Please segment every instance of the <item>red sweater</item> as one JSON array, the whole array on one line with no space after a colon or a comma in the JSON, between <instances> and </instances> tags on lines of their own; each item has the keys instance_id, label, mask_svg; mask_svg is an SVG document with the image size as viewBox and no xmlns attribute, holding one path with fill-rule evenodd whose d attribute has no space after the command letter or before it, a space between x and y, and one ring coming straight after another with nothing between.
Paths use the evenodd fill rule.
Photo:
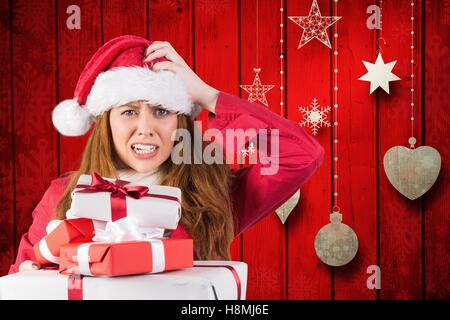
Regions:
<instances>
[{"instance_id":1,"label":"red sweater","mask_svg":"<svg viewBox=\"0 0 450 320\"><path fill-rule=\"evenodd\" d=\"M261 175L261 169L264 165L260 163L238 169L230 169L235 177L233 190L230 190L233 208L235 235L238 235L274 211L295 193L304 182L309 179L323 161L323 149L314 138L309 135L296 123L279 116L260 104L252 103L229 94L220 93L216 105L215 114L209 112L208 117L208 128L214 128L220 130L225 140L226 134L225 129L254 129L256 135L260 129L267 129L267 146L271 145L270 129L279 129L279 141L278 172L273 175ZM19 265L25 260L35 260L32 246L46 235L46 227L49 222L70 178L68 173L54 180L33 212L33 222L27 233L21 239L15 264L11 266L9 273L18 272ZM170 237L177 238L186 238L190 236L180 224ZM249 135L239 144L234 146L235 150L242 150L248 145L248 141L254 138L255 134Z\"/></svg>"}]
</instances>

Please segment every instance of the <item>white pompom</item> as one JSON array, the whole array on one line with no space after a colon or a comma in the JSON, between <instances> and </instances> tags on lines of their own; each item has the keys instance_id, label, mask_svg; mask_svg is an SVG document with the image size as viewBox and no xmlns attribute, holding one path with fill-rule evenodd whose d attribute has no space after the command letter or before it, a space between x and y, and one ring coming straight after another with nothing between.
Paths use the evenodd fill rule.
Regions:
<instances>
[{"instance_id":1,"label":"white pompom","mask_svg":"<svg viewBox=\"0 0 450 320\"><path fill-rule=\"evenodd\" d=\"M56 106L52 113L52 120L55 127L62 135L67 136L79 136L83 135L87 133L92 123L93 119L92 115L88 112L86 108L80 107L76 100L72 99L62 101Z\"/></svg>"}]
</instances>

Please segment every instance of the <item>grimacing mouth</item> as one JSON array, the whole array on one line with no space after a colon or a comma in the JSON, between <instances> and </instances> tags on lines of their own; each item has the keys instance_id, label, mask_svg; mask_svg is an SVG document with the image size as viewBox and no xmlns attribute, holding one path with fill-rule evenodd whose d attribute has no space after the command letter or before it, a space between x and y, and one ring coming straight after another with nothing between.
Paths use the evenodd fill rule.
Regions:
<instances>
[{"instance_id":1,"label":"grimacing mouth","mask_svg":"<svg viewBox=\"0 0 450 320\"><path fill-rule=\"evenodd\" d=\"M151 153L157 150L159 147L158 145L145 143L133 143L131 146L132 150L133 150L137 153Z\"/></svg>"}]
</instances>

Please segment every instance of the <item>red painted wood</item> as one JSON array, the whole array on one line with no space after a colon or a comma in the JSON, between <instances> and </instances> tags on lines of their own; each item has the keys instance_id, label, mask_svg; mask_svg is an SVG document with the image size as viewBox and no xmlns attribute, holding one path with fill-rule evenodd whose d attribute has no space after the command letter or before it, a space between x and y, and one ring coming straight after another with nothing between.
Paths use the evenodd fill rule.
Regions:
<instances>
[{"instance_id":1,"label":"red painted wood","mask_svg":"<svg viewBox=\"0 0 450 320\"><path fill-rule=\"evenodd\" d=\"M51 123L51 112L56 103L56 28L55 23L56 7L54 1L13 1L13 8L13 75L14 87L13 94L15 155L16 211L16 242L27 231L32 221L31 213L57 173L58 156L57 151L57 135Z\"/></svg>"},{"instance_id":2,"label":"red painted wood","mask_svg":"<svg viewBox=\"0 0 450 320\"><path fill-rule=\"evenodd\" d=\"M377 265L377 157L377 119L376 96L369 96L369 83L357 80L361 76L367 72L361 60L375 61L376 30L370 30L365 27L367 17L366 8L374 2L367 0L365 1L339 1L338 6L338 12L332 15L343 16L333 27L333 35L337 30L338 36L338 65L333 64L333 70L338 67L338 130L338 179L339 205L342 210L343 222L353 228L358 237L359 250L357 256L347 266L335 269L334 295L335 299L377 299L377 290L369 290L366 284L367 276L367 266L372 265ZM336 48L333 43L333 53Z\"/></svg>"},{"instance_id":3,"label":"red painted wood","mask_svg":"<svg viewBox=\"0 0 450 320\"><path fill-rule=\"evenodd\" d=\"M398 60L393 72L403 80L390 83L390 95L379 91L379 129L378 133L379 139L380 203L380 263L382 283L381 294L381 299L422 299L422 219L421 200L411 201L397 192L387 179L383 166L383 157L388 149L397 145L406 145L410 134L410 41L410 0L400 0L393 2L383 1L383 36L387 42L387 46L382 46L384 62ZM422 143L421 113L422 107L420 101L421 67L418 63L415 70L416 92L416 126L415 130L418 143ZM421 18L416 20L416 39L421 39ZM421 17L420 9L421 1L416 1L416 11L417 17ZM421 52L417 51L416 61L421 61Z\"/></svg>"},{"instance_id":4,"label":"red painted wood","mask_svg":"<svg viewBox=\"0 0 450 320\"><path fill-rule=\"evenodd\" d=\"M193 9L192 0L185 0L174 2L164 2L156 0L150 0L149 5L149 39L153 41L169 41L170 43L189 65L192 68L194 64L193 49L193 21Z\"/></svg>"},{"instance_id":5,"label":"red painted wood","mask_svg":"<svg viewBox=\"0 0 450 320\"><path fill-rule=\"evenodd\" d=\"M136 0L132 1L124 0L103 0L102 14L103 28L103 40L105 42L115 37L127 34L131 34L144 37L147 37L148 33L148 14L147 10L148 4L147 0Z\"/></svg>"},{"instance_id":6,"label":"red painted wood","mask_svg":"<svg viewBox=\"0 0 450 320\"><path fill-rule=\"evenodd\" d=\"M82 0L74 1L64 0L58 2L58 95L59 101L74 98L74 91L79 77L86 64L95 52L101 45L101 8L99 0ZM60 134L60 174L70 171L78 170L82 154L88 138L91 132L81 137L65 137ZM80 8L81 16L81 29L69 29L67 26L67 20L70 16L67 12L67 8L72 5L76 5Z\"/></svg>"},{"instance_id":7,"label":"red painted wood","mask_svg":"<svg viewBox=\"0 0 450 320\"><path fill-rule=\"evenodd\" d=\"M74 98L74 91L79 77L84 67L94 53L101 44L101 9L99 0L82 0L74 1L64 0L58 2L58 95L59 101ZM60 134L60 174L70 171L78 170L82 154L88 138L91 132L81 137L65 137ZM81 30L67 28L67 20L71 14L67 14L67 8L72 5L76 5L80 8L81 16Z\"/></svg>"},{"instance_id":8,"label":"red painted wood","mask_svg":"<svg viewBox=\"0 0 450 320\"><path fill-rule=\"evenodd\" d=\"M450 74L450 55L449 51L450 45L450 6L445 7L443 1L431 1L427 0L426 6L425 67L425 141L426 145L436 148L441 155L442 165L440 175L431 190L424 196L425 242L425 277L426 299L437 299L448 300L450 296L450 266L448 245L450 241L450 218L449 214L450 210L448 198L450 200L449 176L450 150L448 109L450 104L450 84L448 80L448 74Z\"/></svg>"},{"instance_id":9,"label":"red painted wood","mask_svg":"<svg viewBox=\"0 0 450 320\"><path fill-rule=\"evenodd\" d=\"M331 210L330 141L330 128L322 128L316 137L325 150L325 155L323 164L314 175L301 189L300 203L288 219L288 299L330 299L332 294L331 277L331 269L322 263L318 258L314 249L314 242L315 236L322 226L328 223ZM331 102L330 79L330 49L315 39L301 48L297 49L303 29L288 19L286 23L287 32L287 117L293 121L300 122L302 115L297 107L309 105L313 98L317 98L319 103L323 106L329 106ZM288 0L287 5L287 16L301 16L308 15L310 10L312 1L301 1ZM317 1L323 15L330 15L329 1Z\"/></svg>"},{"instance_id":10,"label":"red painted wood","mask_svg":"<svg viewBox=\"0 0 450 320\"><path fill-rule=\"evenodd\" d=\"M194 9L195 27L194 33L195 37L194 49L195 51L195 71L205 82L218 89L233 94L238 95L239 75L239 54L238 23L239 19L238 14L238 0L227 0L215 2L206 0L196 0ZM234 260L241 260L241 254L242 236L238 236L233 242L231 248L231 255ZM204 122L208 113L203 111L197 118Z\"/></svg>"},{"instance_id":11,"label":"red painted wood","mask_svg":"<svg viewBox=\"0 0 450 320\"><path fill-rule=\"evenodd\" d=\"M0 16L2 20L0 24L0 41L3 45L3 49L0 52L0 83L0 231L0 275L7 273L10 266L13 262L15 251L15 244L14 233L15 229L14 210L14 141L13 128L12 89L11 72L12 74L11 57L11 32L10 28L11 20L9 2L4 1L0 3Z\"/></svg>"},{"instance_id":12,"label":"red painted wood","mask_svg":"<svg viewBox=\"0 0 450 320\"><path fill-rule=\"evenodd\" d=\"M250 1L241 1L240 15L241 19L241 48L240 52L241 60L241 84L252 84L255 74L253 68L257 67L261 68L260 78L263 84L271 84L276 86L265 94L271 111L280 114L279 65L279 48L280 32L278 26L280 21L279 14L279 1L258 0L258 52L256 46L256 0ZM275 212L243 234L243 260L248 263L249 269L247 292L248 299L286 299L286 239L285 228ZM241 93L245 99L249 95L243 89ZM257 66L257 53L259 57Z\"/></svg>"}]
</instances>

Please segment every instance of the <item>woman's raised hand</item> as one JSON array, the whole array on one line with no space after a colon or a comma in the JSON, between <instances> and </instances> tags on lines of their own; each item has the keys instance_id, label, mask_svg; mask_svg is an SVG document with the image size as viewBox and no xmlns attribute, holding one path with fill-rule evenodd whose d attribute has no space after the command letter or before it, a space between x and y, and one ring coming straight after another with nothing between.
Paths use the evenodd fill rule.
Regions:
<instances>
[{"instance_id":1,"label":"woman's raised hand","mask_svg":"<svg viewBox=\"0 0 450 320\"><path fill-rule=\"evenodd\" d=\"M186 85L188 93L190 96L193 102L210 111L215 113L215 106L219 92L219 91L205 83L188 65L180 55L176 51L168 41L153 41L146 50L146 57L143 61L151 61L157 58L164 57L171 61L166 61L156 62L152 68L154 71L163 70L168 70L178 74L184 81Z\"/></svg>"}]
</instances>

